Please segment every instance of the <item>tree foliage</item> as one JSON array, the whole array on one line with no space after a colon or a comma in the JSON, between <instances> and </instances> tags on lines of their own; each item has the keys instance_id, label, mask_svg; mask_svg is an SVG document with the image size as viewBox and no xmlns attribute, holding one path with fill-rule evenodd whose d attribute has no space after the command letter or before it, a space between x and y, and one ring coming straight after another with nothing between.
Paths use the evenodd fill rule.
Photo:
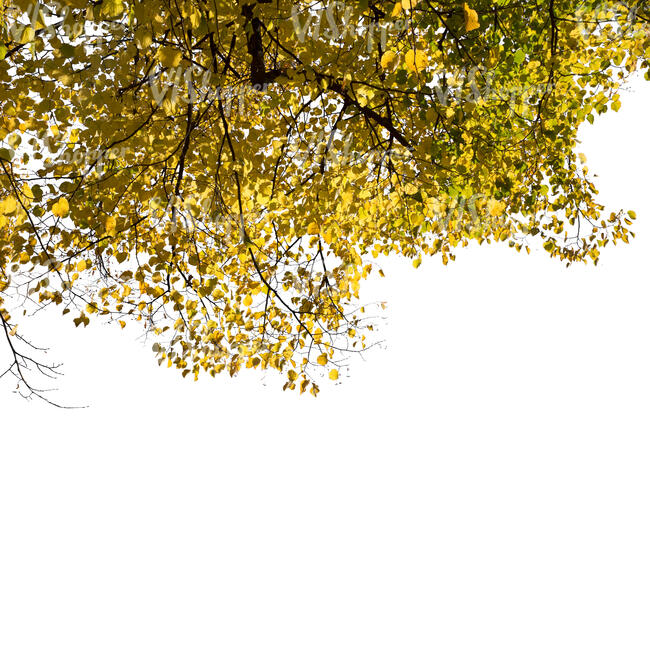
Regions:
<instances>
[{"instance_id":1,"label":"tree foliage","mask_svg":"<svg viewBox=\"0 0 650 650\"><path fill-rule=\"evenodd\" d=\"M648 72L650 45L647 3L495 0L465 3L428 0L323 2L273 0L69 0L62 2L16 0L4 7L0 43L0 314L13 359L9 369L28 391L35 390L24 373L31 367L47 372L26 350L15 324L15 313L54 304L83 327L95 316L120 322L136 319L152 335L158 360L189 374L274 368L286 374L285 388L316 391L319 376L335 378L348 353L368 346L373 314L359 306L359 283L378 267L378 257L393 252L412 258L416 268L424 255L438 255L446 265L460 245L496 242L529 252L534 244L566 263L594 260L609 242L628 241L634 212L603 215L583 157L575 152L578 126L609 109L618 110L622 83L637 70Z\"/></svg>"}]
</instances>

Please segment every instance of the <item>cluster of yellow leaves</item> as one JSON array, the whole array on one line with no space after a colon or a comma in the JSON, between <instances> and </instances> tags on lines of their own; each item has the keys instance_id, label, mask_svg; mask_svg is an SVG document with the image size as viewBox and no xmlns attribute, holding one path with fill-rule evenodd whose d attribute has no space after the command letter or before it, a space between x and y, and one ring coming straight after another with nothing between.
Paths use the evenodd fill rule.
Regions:
<instances>
[{"instance_id":1,"label":"cluster of yellow leaves","mask_svg":"<svg viewBox=\"0 0 650 650\"><path fill-rule=\"evenodd\" d=\"M55 303L85 327L94 316L115 320L122 328L130 318L154 335L157 359L187 375L237 373L243 368L274 369L286 376L285 388L316 394L319 376L337 380L346 355L371 344L371 314L359 308L361 286L381 255L404 254L418 269L425 255L438 255L445 264L470 243L498 242L526 252L537 238L545 251L566 262L597 260L608 242L628 241L634 214L603 216L583 162L573 153L578 125L600 113L620 108L619 88L626 76L647 65L650 43L642 31L629 29L630 9L617 6L604 16L565 0L553 2L556 21L518 1L489 5L477 3L381 2L336 4L323 12L311 2L229 3L106 0L96 4L69 2L65 16L28 25L29 2L20 0L13 11L23 27L7 31L0 55L0 254L4 272L26 287L37 304ZM54 18L61 7L46 0L41 11Z\"/></svg>"}]
</instances>

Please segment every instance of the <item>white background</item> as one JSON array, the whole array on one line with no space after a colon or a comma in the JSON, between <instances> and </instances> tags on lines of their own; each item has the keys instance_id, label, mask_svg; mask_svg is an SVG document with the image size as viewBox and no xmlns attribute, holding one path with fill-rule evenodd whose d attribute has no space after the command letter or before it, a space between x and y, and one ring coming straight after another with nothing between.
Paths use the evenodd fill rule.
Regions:
<instances>
[{"instance_id":1,"label":"white background","mask_svg":"<svg viewBox=\"0 0 650 650\"><path fill-rule=\"evenodd\" d=\"M319 398L282 393L271 376L263 386L257 372L194 382L157 365L149 348L136 341L136 332L92 324L85 332L56 317L33 324L39 340L67 363L57 399L91 407L70 413L23 402L5 385L0 397L0 647L4 650L329 649L552 650L647 649L650 645L650 491L648 285L650 261L650 209L648 172L650 84L641 83L624 101L619 114L608 113L583 131L583 147L609 209L634 208L639 216L634 243L605 250L599 266L566 268L540 251L527 256L496 246L458 250L458 261L445 268L436 257L414 271L409 262L387 265L388 277L370 284L365 297L387 299L389 320L381 330L389 347L352 360L349 374L340 385L324 380Z\"/></svg>"}]
</instances>

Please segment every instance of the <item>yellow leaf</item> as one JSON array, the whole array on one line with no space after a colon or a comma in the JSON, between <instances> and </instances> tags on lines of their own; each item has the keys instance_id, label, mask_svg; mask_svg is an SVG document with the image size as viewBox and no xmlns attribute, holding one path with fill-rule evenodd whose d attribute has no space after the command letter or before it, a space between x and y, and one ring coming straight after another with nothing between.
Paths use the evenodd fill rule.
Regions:
<instances>
[{"instance_id":1,"label":"yellow leaf","mask_svg":"<svg viewBox=\"0 0 650 650\"><path fill-rule=\"evenodd\" d=\"M135 33L135 38L137 46L141 49L146 49L151 45L152 41L152 37L151 32L145 29L138 28Z\"/></svg>"},{"instance_id":2,"label":"yellow leaf","mask_svg":"<svg viewBox=\"0 0 650 650\"><path fill-rule=\"evenodd\" d=\"M317 361L320 365L326 365L327 363L327 356L326 354L322 354L318 356Z\"/></svg>"},{"instance_id":3,"label":"yellow leaf","mask_svg":"<svg viewBox=\"0 0 650 650\"><path fill-rule=\"evenodd\" d=\"M15 212L17 208L17 203L14 197L9 196L0 202L0 213L5 215L9 215Z\"/></svg>"},{"instance_id":4,"label":"yellow leaf","mask_svg":"<svg viewBox=\"0 0 650 650\"><path fill-rule=\"evenodd\" d=\"M200 25L201 21L201 14L198 10L190 13L190 23L193 29L197 29ZM268 27L269 31L273 28L271 23Z\"/></svg>"},{"instance_id":5,"label":"yellow leaf","mask_svg":"<svg viewBox=\"0 0 650 650\"><path fill-rule=\"evenodd\" d=\"M380 62L381 67L385 69L391 67L394 63L397 57L396 53L392 51L386 51L382 56Z\"/></svg>"},{"instance_id":6,"label":"yellow leaf","mask_svg":"<svg viewBox=\"0 0 650 650\"><path fill-rule=\"evenodd\" d=\"M314 222L310 222L307 229L307 233L311 235L315 235L319 233L319 225Z\"/></svg>"},{"instance_id":7,"label":"yellow leaf","mask_svg":"<svg viewBox=\"0 0 650 650\"><path fill-rule=\"evenodd\" d=\"M413 265L416 269L420 266L422 261L420 257L418 257L413 261Z\"/></svg>"},{"instance_id":8,"label":"yellow leaf","mask_svg":"<svg viewBox=\"0 0 650 650\"><path fill-rule=\"evenodd\" d=\"M487 205L490 216L495 217L501 216L505 210L505 204L501 201L496 200L492 198L488 200Z\"/></svg>"},{"instance_id":9,"label":"yellow leaf","mask_svg":"<svg viewBox=\"0 0 650 650\"><path fill-rule=\"evenodd\" d=\"M160 63L164 66L168 68L172 68L177 67L180 63L182 59L182 53L174 48L170 47L163 47L157 52L156 56Z\"/></svg>"},{"instance_id":10,"label":"yellow leaf","mask_svg":"<svg viewBox=\"0 0 650 650\"><path fill-rule=\"evenodd\" d=\"M252 298L250 294L247 294L243 301L244 306L249 307L252 303L253 302Z\"/></svg>"},{"instance_id":11,"label":"yellow leaf","mask_svg":"<svg viewBox=\"0 0 650 650\"><path fill-rule=\"evenodd\" d=\"M406 53L405 62L407 68L413 72L416 72L422 70L427 67L428 60L427 56L424 51L420 50L415 50L411 49Z\"/></svg>"},{"instance_id":12,"label":"yellow leaf","mask_svg":"<svg viewBox=\"0 0 650 650\"><path fill-rule=\"evenodd\" d=\"M103 16L110 17L115 17L119 16L123 13L124 9L123 0L105 0L101 5L101 12Z\"/></svg>"},{"instance_id":13,"label":"yellow leaf","mask_svg":"<svg viewBox=\"0 0 650 650\"><path fill-rule=\"evenodd\" d=\"M402 7L401 2L397 2L394 7L391 16L394 17L398 16L401 12L402 11Z\"/></svg>"},{"instance_id":14,"label":"yellow leaf","mask_svg":"<svg viewBox=\"0 0 650 650\"><path fill-rule=\"evenodd\" d=\"M65 197L61 197L52 207L52 212L55 216L60 217L64 217L69 211L69 203Z\"/></svg>"},{"instance_id":15,"label":"yellow leaf","mask_svg":"<svg viewBox=\"0 0 650 650\"><path fill-rule=\"evenodd\" d=\"M329 373L329 378L334 381L338 379L339 374L337 369L332 369Z\"/></svg>"},{"instance_id":16,"label":"yellow leaf","mask_svg":"<svg viewBox=\"0 0 650 650\"><path fill-rule=\"evenodd\" d=\"M31 189L27 183L24 183L22 187L22 191L25 197L30 201L34 199L34 195Z\"/></svg>"},{"instance_id":17,"label":"yellow leaf","mask_svg":"<svg viewBox=\"0 0 650 650\"><path fill-rule=\"evenodd\" d=\"M105 227L106 227L106 231L109 235L114 236L116 233L116 218L112 215L107 217Z\"/></svg>"},{"instance_id":18,"label":"yellow leaf","mask_svg":"<svg viewBox=\"0 0 650 650\"><path fill-rule=\"evenodd\" d=\"M467 3L464 3L463 8L464 17L465 21L465 29L467 32L471 31L480 27L478 20L478 16L477 12L469 7Z\"/></svg>"},{"instance_id":19,"label":"yellow leaf","mask_svg":"<svg viewBox=\"0 0 650 650\"><path fill-rule=\"evenodd\" d=\"M24 44L31 42L35 36L35 30L30 26L26 26L23 31L19 43Z\"/></svg>"},{"instance_id":20,"label":"yellow leaf","mask_svg":"<svg viewBox=\"0 0 650 650\"><path fill-rule=\"evenodd\" d=\"M407 10L413 9L417 4L418 4L419 0L401 0L401 5L402 9Z\"/></svg>"}]
</instances>

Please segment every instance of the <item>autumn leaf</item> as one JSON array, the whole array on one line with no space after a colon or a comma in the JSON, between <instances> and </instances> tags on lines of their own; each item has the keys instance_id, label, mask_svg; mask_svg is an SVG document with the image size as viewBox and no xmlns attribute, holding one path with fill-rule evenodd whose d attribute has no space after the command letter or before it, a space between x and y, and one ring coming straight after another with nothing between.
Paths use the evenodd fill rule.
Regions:
<instances>
[{"instance_id":1,"label":"autumn leaf","mask_svg":"<svg viewBox=\"0 0 650 650\"><path fill-rule=\"evenodd\" d=\"M106 218L105 227L107 234L111 236L115 236L116 232L116 225L117 221L115 216L111 215Z\"/></svg>"},{"instance_id":2,"label":"autumn leaf","mask_svg":"<svg viewBox=\"0 0 650 650\"><path fill-rule=\"evenodd\" d=\"M397 58L396 52L390 51L386 51L382 56L380 62L381 67L385 69L389 68L393 65Z\"/></svg>"},{"instance_id":3,"label":"autumn leaf","mask_svg":"<svg viewBox=\"0 0 650 650\"><path fill-rule=\"evenodd\" d=\"M4 199L0 201L0 214L6 215L10 215L14 213L19 205L16 200L13 196L9 196Z\"/></svg>"},{"instance_id":4,"label":"autumn leaf","mask_svg":"<svg viewBox=\"0 0 650 650\"><path fill-rule=\"evenodd\" d=\"M23 30L19 41L22 45L30 42L34 40L35 34L34 29L30 26L26 26Z\"/></svg>"},{"instance_id":5,"label":"autumn leaf","mask_svg":"<svg viewBox=\"0 0 650 650\"><path fill-rule=\"evenodd\" d=\"M488 211L490 216L497 217L502 215L505 209L505 204L501 201L499 201L493 198L490 198L487 203Z\"/></svg>"},{"instance_id":6,"label":"autumn leaf","mask_svg":"<svg viewBox=\"0 0 650 650\"><path fill-rule=\"evenodd\" d=\"M428 62L428 58L424 51L410 49L405 56L405 64L407 68L413 72L417 72L426 68Z\"/></svg>"},{"instance_id":7,"label":"autumn leaf","mask_svg":"<svg viewBox=\"0 0 650 650\"><path fill-rule=\"evenodd\" d=\"M480 27L478 20L478 16L477 12L469 7L467 3L464 3L463 7L463 11L465 23L465 28L466 32L471 31Z\"/></svg>"},{"instance_id":8,"label":"autumn leaf","mask_svg":"<svg viewBox=\"0 0 650 650\"><path fill-rule=\"evenodd\" d=\"M419 0L401 0L401 5L402 9L407 10L412 10L419 2Z\"/></svg>"},{"instance_id":9,"label":"autumn leaf","mask_svg":"<svg viewBox=\"0 0 650 650\"><path fill-rule=\"evenodd\" d=\"M102 15L111 18L115 18L121 15L124 11L124 0L103 0L101 7L101 11Z\"/></svg>"},{"instance_id":10,"label":"autumn leaf","mask_svg":"<svg viewBox=\"0 0 650 650\"><path fill-rule=\"evenodd\" d=\"M172 47L163 47L157 52L156 57L163 66L167 68L174 68L178 66L182 59L182 52Z\"/></svg>"},{"instance_id":11,"label":"autumn leaf","mask_svg":"<svg viewBox=\"0 0 650 650\"><path fill-rule=\"evenodd\" d=\"M52 212L55 216L59 217L63 217L67 215L69 211L69 203L65 197L61 197L52 207Z\"/></svg>"}]
</instances>

